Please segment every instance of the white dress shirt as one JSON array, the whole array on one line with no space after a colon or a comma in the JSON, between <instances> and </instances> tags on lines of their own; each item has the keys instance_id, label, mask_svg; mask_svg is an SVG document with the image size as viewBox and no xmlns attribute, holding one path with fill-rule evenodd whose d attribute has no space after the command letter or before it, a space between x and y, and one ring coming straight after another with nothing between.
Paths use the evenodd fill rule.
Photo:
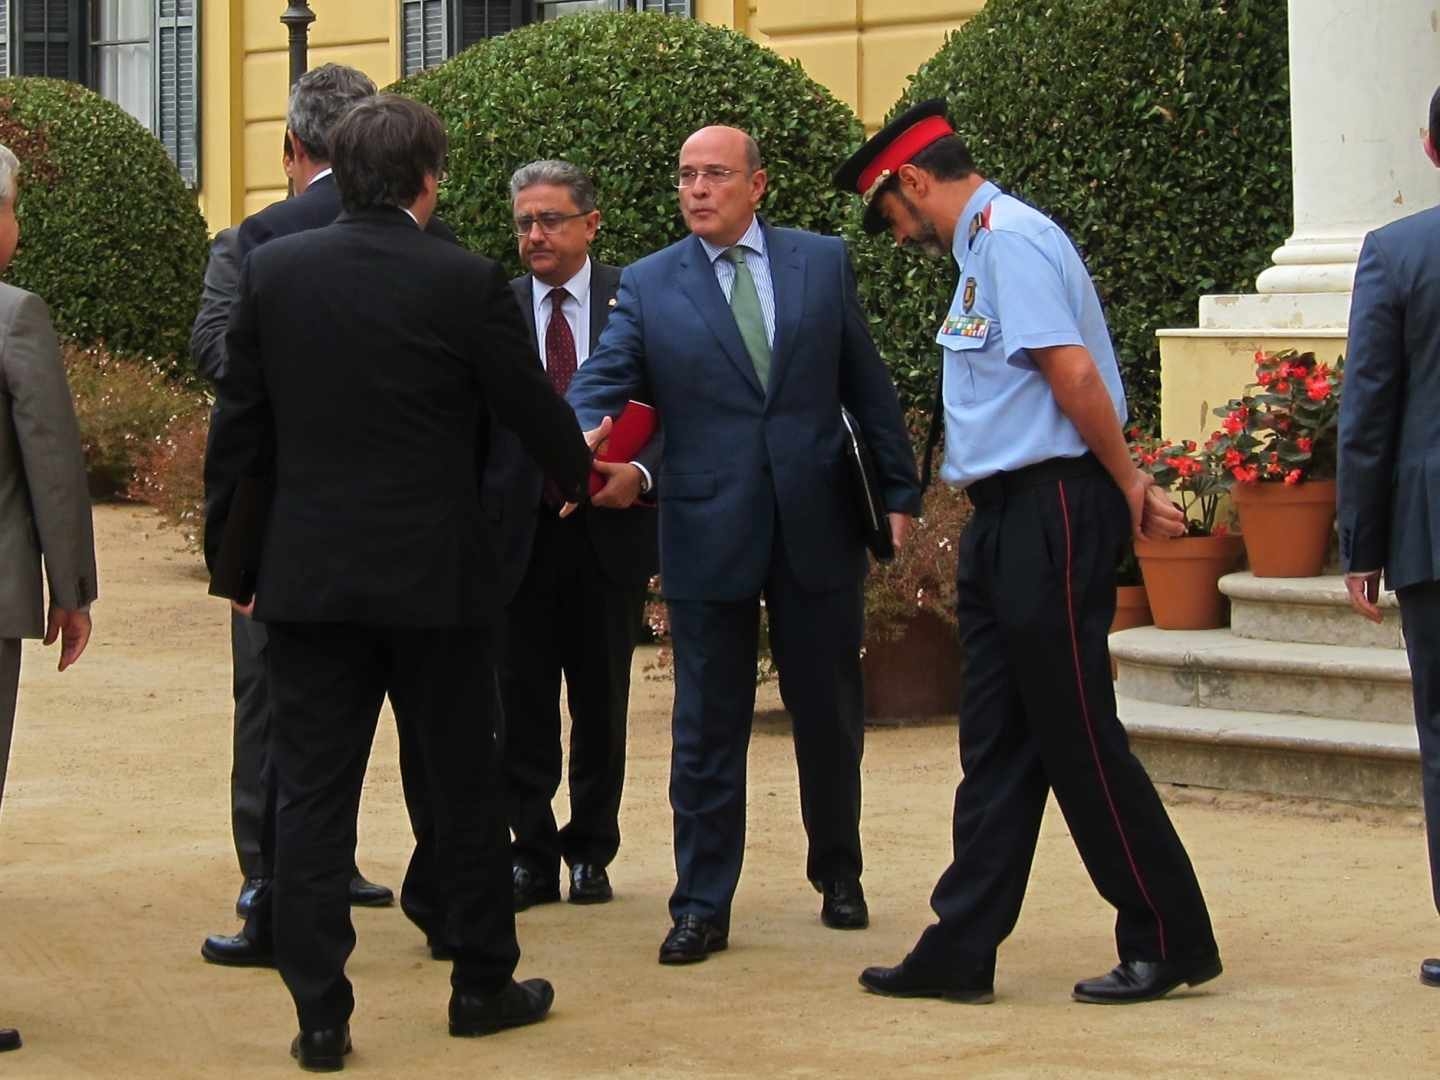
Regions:
<instances>
[{"instance_id":1,"label":"white dress shirt","mask_svg":"<svg viewBox=\"0 0 1440 1080\"><path fill-rule=\"evenodd\" d=\"M562 302L561 309L570 326L576 349L577 370L588 359L590 348L591 309L590 305L592 268L588 255L581 269L561 286L570 295ZM557 286L548 285L532 275L533 289L533 307L539 355L543 366L547 366L546 347L547 330L554 309L548 297Z\"/></svg>"}]
</instances>

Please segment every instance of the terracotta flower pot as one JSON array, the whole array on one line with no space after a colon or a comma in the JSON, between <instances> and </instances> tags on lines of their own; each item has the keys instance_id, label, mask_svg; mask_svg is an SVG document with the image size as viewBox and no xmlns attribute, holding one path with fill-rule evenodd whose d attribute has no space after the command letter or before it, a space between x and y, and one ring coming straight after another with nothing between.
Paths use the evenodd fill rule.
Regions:
<instances>
[{"instance_id":1,"label":"terracotta flower pot","mask_svg":"<svg viewBox=\"0 0 1440 1080\"><path fill-rule=\"evenodd\" d=\"M1218 579L1237 566L1244 549L1244 542L1238 535L1186 537L1160 541L1135 540L1135 551L1139 560L1155 625L1162 629L1211 629L1224 625L1226 617L1225 598L1218 590Z\"/></svg>"},{"instance_id":2,"label":"terracotta flower pot","mask_svg":"<svg viewBox=\"0 0 1440 1080\"><path fill-rule=\"evenodd\" d=\"M1230 495L1239 513L1241 531L1251 571L1256 577L1313 577L1322 573L1336 513L1336 483L1333 479L1305 481L1294 485L1275 483L1236 484Z\"/></svg>"},{"instance_id":3,"label":"terracotta flower pot","mask_svg":"<svg viewBox=\"0 0 1440 1080\"><path fill-rule=\"evenodd\" d=\"M1147 591L1143 585L1117 586L1117 601L1115 614L1110 629L1111 633L1121 630L1152 624L1153 620L1149 605ZM1111 659L1112 680L1117 674L1116 662Z\"/></svg>"}]
</instances>

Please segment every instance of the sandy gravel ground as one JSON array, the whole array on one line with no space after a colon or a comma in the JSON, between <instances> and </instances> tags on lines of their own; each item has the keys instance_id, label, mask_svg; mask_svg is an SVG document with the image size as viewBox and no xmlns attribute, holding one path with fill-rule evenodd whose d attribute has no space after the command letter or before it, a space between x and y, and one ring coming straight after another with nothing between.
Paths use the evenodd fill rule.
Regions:
<instances>
[{"instance_id":1,"label":"sandy gravel ground","mask_svg":"<svg viewBox=\"0 0 1440 1080\"><path fill-rule=\"evenodd\" d=\"M892 1001L864 994L854 980L864 964L898 961L928 919L927 894L948 856L949 811L958 768L953 727L872 731L866 754L865 838L873 928L863 933L833 933L817 922L817 898L805 881L793 754L782 724L759 723L751 749L750 840L728 952L692 969L663 969L655 963L672 869L666 794L670 684L645 680L634 695L623 848L612 870L618 900L606 907L547 906L521 915L521 976L546 975L558 988L554 1016L543 1025L470 1042L446 1037L447 976L396 909L357 912L353 1075L384 1077L1115 1076L1432 1077L1440 1035L1440 993L1417 983L1419 958L1440 951L1440 921L1431 907L1419 816L1174 789L1165 791L1208 893L1227 970L1221 981L1161 1003L1117 1010L1070 1004L1070 983L1112 965L1111 913L1090 887L1053 804L1044 828L1026 910L1000 961L994 1006ZM295 1024L288 997L274 972L209 967L196 953L204 933L230 929L238 879L228 830L229 674L224 607L207 597L196 561L147 509L121 506L97 509L103 600L95 606L97 636L81 665L60 677L38 645L26 651L16 738L0 836L0 1023L20 1026L27 1046L0 1059L3 1077L278 1077L298 1074L286 1051ZM362 810L360 864L373 878L397 886L409 848L390 723L382 721Z\"/></svg>"}]
</instances>

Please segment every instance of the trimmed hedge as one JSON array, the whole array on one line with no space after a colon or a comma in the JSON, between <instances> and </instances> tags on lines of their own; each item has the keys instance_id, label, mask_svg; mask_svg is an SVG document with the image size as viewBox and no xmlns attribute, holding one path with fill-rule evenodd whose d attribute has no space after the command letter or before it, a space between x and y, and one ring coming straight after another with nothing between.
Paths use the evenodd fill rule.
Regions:
<instances>
[{"instance_id":1,"label":"trimmed hedge","mask_svg":"<svg viewBox=\"0 0 1440 1080\"><path fill-rule=\"evenodd\" d=\"M1158 416L1158 328L1194 325L1200 294L1248 291L1291 228L1291 183L1286 6L1269 0L992 0L920 69L891 115L926 98L943 97L982 174L1054 218L1074 239L1098 286L1122 368L1133 416L1145 423ZM856 214L849 225L868 309L876 319L876 336L908 403L928 407L940 356L933 337L956 285L954 260L924 259L897 252L888 237L862 240Z\"/></svg>"},{"instance_id":2,"label":"trimmed hedge","mask_svg":"<svg viewBox=\"0 0 1440 1080\"><path fill-rule=\"evenodd\" d=\"M84 343L103 342L113 352L149 355L170 369L186 354L190 329L197 309L207 252L207 227L189 191L159 142L123 110L76 83L40 78L0 78L0 142L15 152L22 165L17 211L21 228L19 250L6 279L41 296L51 307L58 329Z\"/></svg>"},{"instance_id":3,"label":"trimmed hedge","mask_svg":"<svg viewBox=\"0 0 1440 1080\"><path fill-rule=\"evenodd\" d=\"M761 211L777 224L835 233L850 212L846 200L829 181L838 158L859 142L862 131L852 112L791 62L738 33L694 20L657 15L616 13L573 16L532 25L480 43L437 68L392 87L434 107L446 123L450 144L447 178L438 211L466 245L504 261L519 273L507 182L514 169L535 159L564 158L589 171L595 180L604 217L594 252L599 259L623 265L686 235L672 179L680 145L694 130L711 123L746 128L760 145L771 183Z\"/></svg>"}]
</instances>

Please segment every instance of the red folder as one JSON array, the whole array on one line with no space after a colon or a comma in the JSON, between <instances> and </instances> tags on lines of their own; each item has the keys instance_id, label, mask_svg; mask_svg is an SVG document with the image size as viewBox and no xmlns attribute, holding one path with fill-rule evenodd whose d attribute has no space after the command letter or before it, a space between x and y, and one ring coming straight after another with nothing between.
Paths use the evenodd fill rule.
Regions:
<instances>
[{"instance_id":1,"label":"red folder","mask_svg":"<svg viewBox=\"0 0 1440 1080\"><path fill-rule=\"evenodd\" d=\"M658 426L658 414L653 406L630 399L619 417L612 425L610 434L594 455L596 460L613 463L633 461L654 434ZM592 497L602 489L607 479L604 475L592 469L589 479L589 490Z\"/></svg>"}]
</instances>

